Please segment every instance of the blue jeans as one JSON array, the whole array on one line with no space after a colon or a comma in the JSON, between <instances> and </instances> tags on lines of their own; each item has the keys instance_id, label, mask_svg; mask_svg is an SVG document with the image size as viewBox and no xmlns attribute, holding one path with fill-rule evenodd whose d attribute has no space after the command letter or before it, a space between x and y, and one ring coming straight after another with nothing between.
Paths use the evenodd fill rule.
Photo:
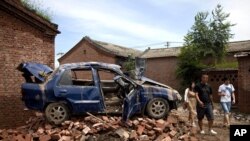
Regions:
<instances>
[{"instance_id":1,"label":"blue jeans","mask_svg":"<svg viewBox=\"0 0 250 141\"><path fill-rule=\"evenodd\" d=\"M222 110L223 108L224 113L230 113L231 109L231 102L221 102Z\"/></svg>"}]
</instances>

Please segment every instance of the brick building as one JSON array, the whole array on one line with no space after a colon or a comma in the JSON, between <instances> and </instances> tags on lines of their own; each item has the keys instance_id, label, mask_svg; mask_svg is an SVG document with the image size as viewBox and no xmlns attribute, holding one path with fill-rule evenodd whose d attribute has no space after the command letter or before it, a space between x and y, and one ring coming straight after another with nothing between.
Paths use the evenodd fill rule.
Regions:
<instances>
[{"instance_id":1,"label":"brick building","mask_svg":"<svg viewBox=\"0 0 250 141\"><path fill-rule=\"evenodd\" d=\"M177 57L180 52L180 47L176 47L172 48L168 48L152 49L148 49L139 57L147 59L146 60L145 76L153 79L157 81L168 85L176 89L177 88L179 88L179 83L181 82L177 79L176 78L175 72L177 67Z\"/></svg>"},{"instance_id":2,"label":"brick building","mask_svg":"<svg viewBox=\"0 0 250 141\"><path fill-rule=\"evenodd\" d=\"M238 69L238 89L239 94L238 99L239 102L238 107L241 112L250 113L250 93L250 52L242 52L235 55L236 59L237 58L239 66Z\"/></svg>"},{"instance_id":3,"label":"brick building","mask_svg":"<svg viewBox=\"0 0 250 141\"><path fill-rule=\"evenodd\" d=\"M120 46L113 44L100 41L97 41L92 39L87 36L85 36L72 48L65 54L60 58L58 60L60 64L70 63L75 62L83 62L92 61L110 63L117 64L121 65L126 59L130 54L133 57L138 56L141 52L137 50Z\"/></svg>"},{"instance_id":4,"label":"brick building","mask_svg":"<svg viewBox=\"0 0 250 141\"><path fill-rule=\"evenodd\" d=\"M113 63L121 65L128 55L130 55L141 58L146 60L145 71L144 75L152 79L157 81L168 85L176 89L180 89L180 81L176 77L175 73L177 66L177 56L179 55L181 47L164 48L152 49L148 49L143 52L134 49L123 47L116 45L104 42L93 40L86 36L69 51L59 59L60 64L75 62L94 61L104 62L109 63ZM227 54L225 58L226 61L237 62L237 59L233 57L235 53L243 51L250 51L250 39L245 41L230 42L227 50ZM217 85L222 82L217 82L213 85L215 90L217 89ZM214 60L208 58L206 61L207 64L212 63L210 62ZM237 82L237 79L234 81Z\"/></svg>"},{"instance_id":5,"label":"brick building","mask_svg":"<svg viewBox=\"0 0 250 141\"><path fill-rule=\"evenodd\" d=\"M174 47L172 48L149 49L147 50L139 57L147 59L146 60L146 69L145 76L146 76L160 82L171 86L176 89L180 89L180 85L179 81L176 77L175 73L177 66L177 56L179 55L180 51L180 47ZM237 62L237 59L233 57L235 53L243 51L250 51L250 40L245 40L247 41L243 41L231 42L230 41L229 46L227 49L227 54L225 57L225 61L232 62ZM211 63L212 59L207 58L206 63L207 64ZM216 86L212 89L218 89L217 85L213 85Z\"/></svg>"},{"instance_id":6,"label":"brick building","mask_svg":"<svg viewBox=\"0 0 250 141\"><path fill-rule=\"evenodd\" d=\"M120 46L113 44L95 40L92 39L87 36L85 36L72 48L65 54L60 58L58 60L60 64L70 63L79 62L89 62L87 61L102 62L116 64L123 66L122 65L125 60L126 61L128 56L134 57L139 55L141 52L137 50ZM102 79L110 80L113 79L113 75L112 77L109 73L105 73L103 72L99 74ZM86 78L90 78L84 74L78 74L82 76L80 77Z\"/></svg>"},{"instance_id":7,"label":"brick building","mask_svg":"<svg viewBox=\"0 0 250 141\"><path fill-rule=\"evenodd\" d=\"M55 37L59 32L56 25L46 20L32 12L23 6L19 0L1 0L0 3L0 128L11 126L13 127L25 123L24 121L27 120L32 113L31 111L24 111L24 105L21 99L21 92L20 85L25 81L22 76L22 73L17 70L18 65L23 62L30 61L39 62L54 67L54 41Z\"/></svg>"}]
</instances>

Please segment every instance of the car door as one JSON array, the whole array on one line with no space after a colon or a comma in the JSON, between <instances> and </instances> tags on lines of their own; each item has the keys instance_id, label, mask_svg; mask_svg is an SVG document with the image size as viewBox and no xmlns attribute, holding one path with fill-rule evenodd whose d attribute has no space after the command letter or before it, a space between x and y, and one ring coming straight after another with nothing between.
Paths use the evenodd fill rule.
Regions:
<instances>
[{"instance_id":1,"label":"car door","mask_svg":"<svg viewBox=\"0 0 250 141\"><path fill-rule=\"evenodd\" d=\"M126 121L132 116L136 113L140 111L141 108L140 103L138 91L134 89L135 90L133 90L128 94L124 100L123 110L122 117L123 121Z\"/></svg>"},{"instance_id":2,"label":"car door","mask_svg":"<svg viewBox=\"0 0 250 141\"><path fill-rule=\"evenodd\" d=\"M131 82L131 85L133 85L133 89L131 90L130 90L129 94L127 94L124 100L123 106L123 110L122 117L123 121L126 121L132 116L136 113L140 111L141 109L141 105L139 96L140 96L139 90L135 89L137 88L137 86L133 84ZM130 82L129 80L128 82Z\"/></svg>"},{"instance_id":3,"label":"car door","mask_svg":"<svg viewBox=\"0 0 250 141\"><path fill-rule=\"evenodd\" d=\"M92 79L92 70L90 69L69 69L64 71L60 78L57 86L55 90L55 95L58 97L65 99L71 103L71 106L73 111L72 112L77 114L87 112L98 112L102 110L102 108L100 102L100 95L98 91L98 88L94 85L86 85L86 83L80 78L85 77L91 77ZM89 73L83 73L87 71Z\"/></svg>"}]
</instances>

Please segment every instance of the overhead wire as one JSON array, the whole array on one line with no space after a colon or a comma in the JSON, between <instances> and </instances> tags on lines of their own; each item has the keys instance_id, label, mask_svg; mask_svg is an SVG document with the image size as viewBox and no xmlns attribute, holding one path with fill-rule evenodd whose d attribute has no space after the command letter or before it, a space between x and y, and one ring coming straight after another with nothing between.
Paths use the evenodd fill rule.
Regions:
<instances>
[{"instance_id":1,"label":"overhead wire","mask_svg":"<svg viewBox=\"0 0 250 141\"><path fill-rule=\"evenodd\" d=\"M141 48L150 47L158 45L170 46L170 44L177 43L183 43L185 42L173 41L164 41L166 42L161 42L149 44L134 46L130 47L133 48Z\"/></svg>"}]
</instances>

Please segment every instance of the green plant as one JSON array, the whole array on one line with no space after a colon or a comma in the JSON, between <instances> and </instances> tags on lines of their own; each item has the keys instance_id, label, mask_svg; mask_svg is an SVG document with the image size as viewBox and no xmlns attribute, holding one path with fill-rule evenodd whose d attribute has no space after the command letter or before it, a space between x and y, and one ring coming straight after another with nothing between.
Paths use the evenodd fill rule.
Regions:
<instances>
[{"instance_id":1,"label":"green plant","mask_svg":"<svg viewBox=\"0 0 250 141\"><path fill-rule=\"evenodd\" d=\"M53 20L52 19L52 15L50 9L48 8L45 9L42 3L40 2L42 1L36 0L21 0L22 3L24 7L25 7L30 10L34 12L43 18L49 21Z\"/></svg>"},{"instance_id":2,"label":"green plant","mask_svg":"<svg viewBox=\"0 0 250 141\"><path fill-rule=\"evenodd\" d=\"M232 62L226 62L220 63L215 65L215 68L219 69L228 68L237 69L238 67L238 62L236 61Z\"/></svg>"},{"instance_id":3,"label":"green plant","mask_svg":"<svg viewBox=\"0 0 250 141\"><path fill-rule=\"evenodd\" d=\"M184 38L185 43L178 58L179 62L178 61L178 66L176 71L177 77L182 78L182 86L185 86L191 82L198 79L201 73L202 69L209 67L201 62L208 57L213 57L211 58L215 60L212 66L216 66L216 64L222 62L223 59L226 52L226 47L227 49L229 39L233 37L233 35L231 32L231 27L235 25L226 20L229 16L229 14L223 12L221 5L217 5L217 6L212 12L212 18L208 20L209 12L198 12L196 16L195 15L195 20L194 24L191 29Z\"/></svg>"},{"instance_id":4,"label":"green plant","mask_svg":"<svg viewBox=\"0 0 250 141\"><path fill-rule=\"evenodd\" d=\"M131 57L133 56L129 55L125 62L123 63L123 67L126 74L127 72L129 76L130 75L132 77L134 77L135 73L134 75L135 67L135 59Z\"/></svg>"}]
</instances>

